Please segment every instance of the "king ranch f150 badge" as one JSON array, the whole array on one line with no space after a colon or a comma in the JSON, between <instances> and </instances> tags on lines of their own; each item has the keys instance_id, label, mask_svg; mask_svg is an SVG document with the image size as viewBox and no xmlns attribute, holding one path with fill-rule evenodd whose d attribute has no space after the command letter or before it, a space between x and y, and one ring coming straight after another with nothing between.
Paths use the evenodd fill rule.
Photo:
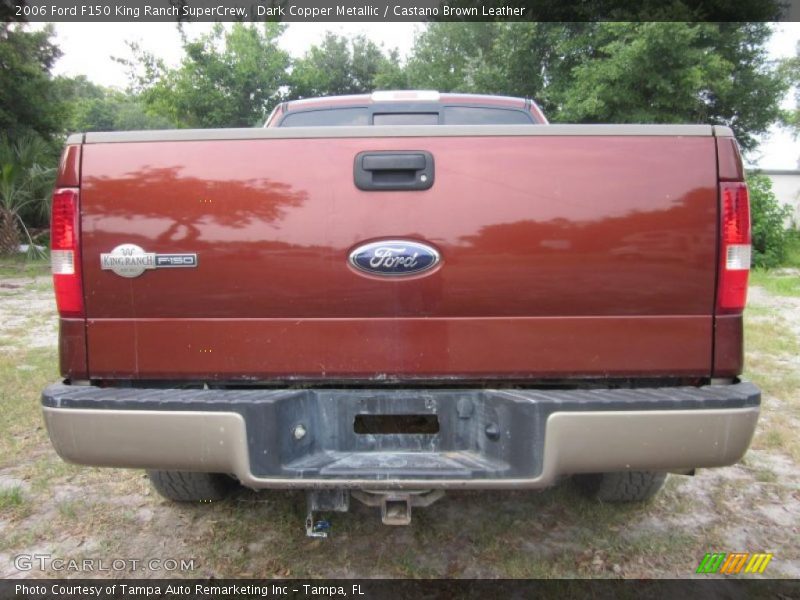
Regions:
<instances>
[{"instance_id":1,"label":"king ranch f150 badge","mask_svg":"<svg viewBox=\"0 0 800 600\"><path fill-rule=\"evenodd\" d=\"M160 268L197 267L198 262L196 253L174 254L162 254L147 252L138 245L130 244L123 244L115 247L110 253L101 253L101 269L110 270L121 277L134 278L142 275L145 271Z\"/></svg>"}]
</instances>

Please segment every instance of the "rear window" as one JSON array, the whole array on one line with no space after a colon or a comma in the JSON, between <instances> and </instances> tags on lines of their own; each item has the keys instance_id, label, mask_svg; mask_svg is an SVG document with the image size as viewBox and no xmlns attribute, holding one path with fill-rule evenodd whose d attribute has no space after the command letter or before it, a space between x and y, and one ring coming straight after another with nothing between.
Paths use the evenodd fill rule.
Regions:
<instances>
[{"instance_id":1,"label":"rear window","mask_svg":"<svg viewBox=\"0 0 800 600\"><path fill-rule=\"evenodd\" d=\"M461 106L450 106L444 108L444 124L451 125L510 124L531 124L533 121L529 113L519 110L514 110L494 108Z\"/></svg>"},{"instance_id":2,"label":"rear window","mask_svg":"<svg viewBox=\"0 0 800 600\"><path fill-rule=\"evenodd\" d=\"M327 109L311 111L296 112L287 114L280 123L280 127L299 127L322 126L357 126L369 124L369 112L367 108L339 108L337 109Z\"/></svg>"},{"instance_id":3,"label":"rear window","mask_svg":"<svg viewBox=\"0 0 800 600\"><path fill-rule=\"evenodd\" d=\"M375 113L373 116L373 125L435 125L439 124L439 114L435 112L433 113Z\"/></svg>"},{"instance_id":4,"label":"rear window","mask_svg":"<svg viewBox=\"0 0 800 600\"><path fill-rule=\"evenodd\" d=\"M433 104L430 111L422 112L410 112L401 105L386 107L378 105L367 107L330 108L292 112L287 113L278 124L279 127L346 126L381 125L435 125L439 124L456 125L535 124L534 119L529 112L521 109L471 106L444 106Z\"/></svg>"}]
</instances>

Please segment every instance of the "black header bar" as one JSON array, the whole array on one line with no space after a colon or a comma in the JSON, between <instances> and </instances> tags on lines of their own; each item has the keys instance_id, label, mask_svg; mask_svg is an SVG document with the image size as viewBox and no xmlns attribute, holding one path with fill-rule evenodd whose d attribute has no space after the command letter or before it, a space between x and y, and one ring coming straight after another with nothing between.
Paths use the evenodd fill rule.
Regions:
<instances>
[{"instance_id":1,"label":"black header bar","mask_svg":"<svg viewBox=\"0 0 800 600\"><path fill-rule=\"evenodd\" d=\"M284 580L229 579L207 580L185 579L38 579L0 580L0 595L1 599L38 600L51 597L63 600L146 600L215 600L219 598L238 600L331 599L346 598L351 600L420 599L455 599L520 598L592 598L596 600L615 600L619 598L680 599L797 598L800 591L800 582L789 580L757 580L741 577L717 579L667 580L495 580L362 580Z\"/></svg>"},{"instance_id":2,"label":"black header bar","mask_svg":"<svg viewBox=\"0 0 800 600\"><path fill-rule=\"evenodd\" d=\"M558 22L591 21L685 21L740 22L800 21L800 0L572 0L388 0L60 0L0 0L0 11L5 21L58 22L195 22L274 21L297 22L401 22L438 21L547 21Z\"/></svg>"}]
</instances>

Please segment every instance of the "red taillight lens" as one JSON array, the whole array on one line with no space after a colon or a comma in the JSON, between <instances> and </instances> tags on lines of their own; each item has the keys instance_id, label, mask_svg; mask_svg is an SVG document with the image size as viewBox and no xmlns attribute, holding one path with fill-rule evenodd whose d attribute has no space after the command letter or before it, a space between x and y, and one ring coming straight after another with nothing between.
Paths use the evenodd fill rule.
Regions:
<instances>
[{"instance_id":1,"label":"red taillight lens","mask_svg":"<svg viewBox=\"0 0 800 600\"><path fill-rule=\"evenodd\" d=\"M63 188L55 191L53 195L51 219L51 262L57 306L61 317L83 317L84 310L80 264L79 197L78 189Z\"/></svg>"},{"instance_id":2,"label":"red taillight lens","mask_svg":"<svg viewBox=\"0 0 800 600\"><path fill-rule=\"evenodd\" d=\"M722 182L720 186L721 218L719 285L717 297L717 312L724 314L743 312L746 302L751 250L751 233L749 196L746 184L741 182Z\"/></svg>"}]
</instances>

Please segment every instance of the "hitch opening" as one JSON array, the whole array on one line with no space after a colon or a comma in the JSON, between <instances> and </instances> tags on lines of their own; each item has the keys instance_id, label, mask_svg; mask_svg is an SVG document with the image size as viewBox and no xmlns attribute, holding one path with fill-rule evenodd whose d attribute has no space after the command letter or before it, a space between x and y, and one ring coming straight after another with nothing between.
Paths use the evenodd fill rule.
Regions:
<instances>
[{"instance_id":1,"label":"hitch opening","mask_svg":"<svg viewBox=\"0 0 800 600\"><path fill-rule=\"evenodd\" d=\"M384 497L381 506L381 514L382 522L386 525L409 525L411 521L411 501L409 495L405 495L400 497Z\"/></svg>"},{"instance_id":2,"label":"hitch opening","mask_svg":"<svg viewBox=\"0 0 800 600\"><path fill-rule=\"evenodd\" d=\"M409 525L411 521L412 506L423 507L430 505L444 496L444 490L419 490L403 492L393 491L361 490L352 490L352 496L367 506L380 507L382 522L387 525Z\"/></svg>"}]
</instances>

